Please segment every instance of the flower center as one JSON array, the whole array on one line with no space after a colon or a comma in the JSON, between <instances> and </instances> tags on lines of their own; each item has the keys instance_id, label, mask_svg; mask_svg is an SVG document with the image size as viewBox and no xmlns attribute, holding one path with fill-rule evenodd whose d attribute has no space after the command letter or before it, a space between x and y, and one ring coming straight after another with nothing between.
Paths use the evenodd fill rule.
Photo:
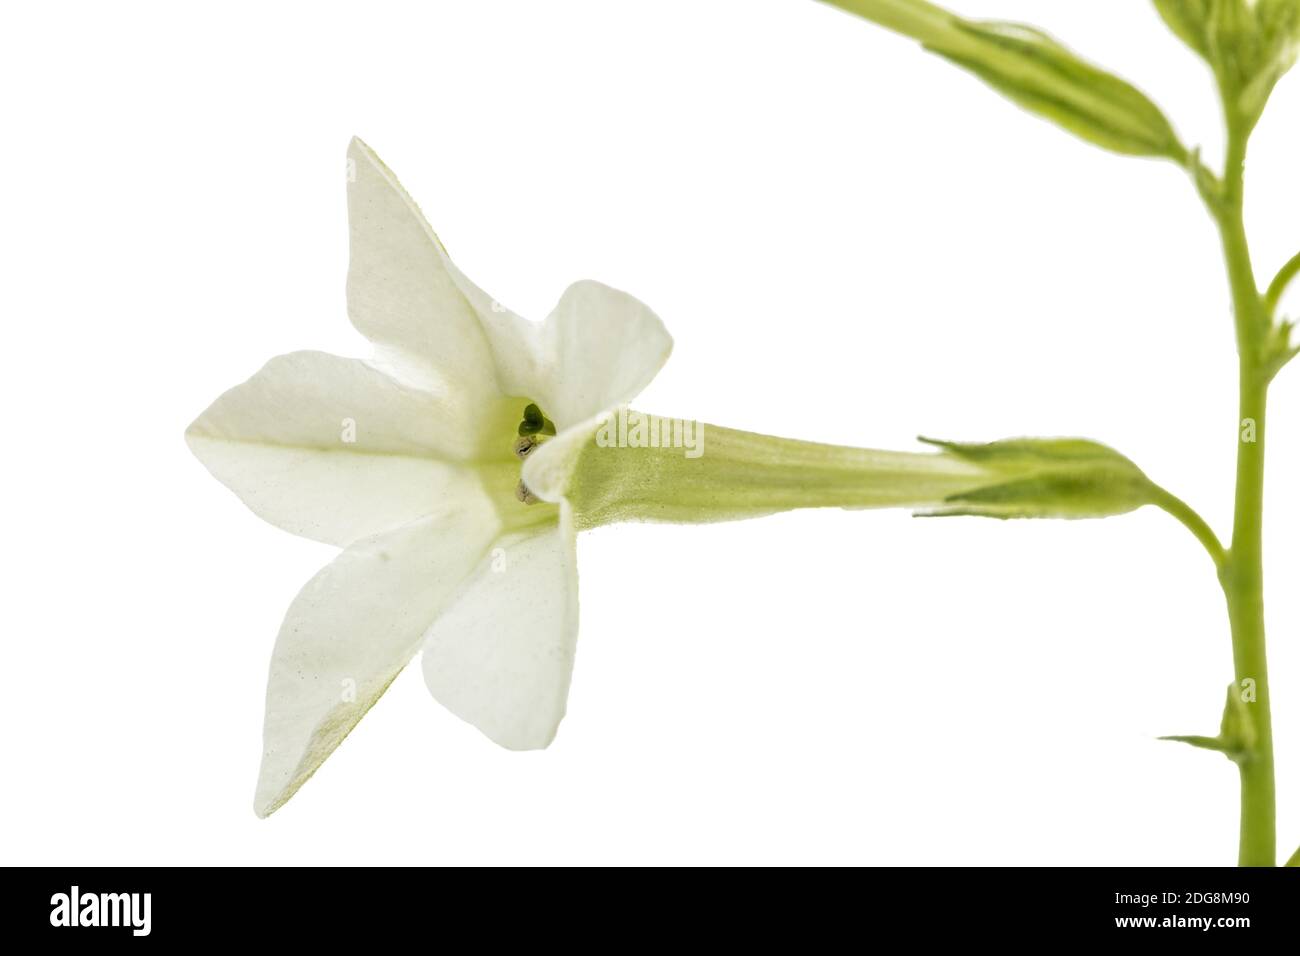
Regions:
<instances>
[{"instance_id":1,"label":"flower center","mask_svg":"<svg viewBox=\"0 0 1300 956\"><path fill-rule=\"evenodd\" d=\"M530 402L523 411L523 418L518 427L518 436L542 435L551 436L556 434L555 425L544 414L538 405Z\"/></svg>"},{"instance_id":2,"label":"flower center","mask_svg":"<svg viewBox=\"0 0 1300 956\"><path fill-rule=\"evenodd\" d=\"M548 437L556 434L556 427L535 403L529 403L524 410L522 419L517 430L518 436L514 443L514 454L522 461L540 444ZM540 500L529 490L521 478L516 487L516 498L528 506Z\"/></svg>"}]
</instances>

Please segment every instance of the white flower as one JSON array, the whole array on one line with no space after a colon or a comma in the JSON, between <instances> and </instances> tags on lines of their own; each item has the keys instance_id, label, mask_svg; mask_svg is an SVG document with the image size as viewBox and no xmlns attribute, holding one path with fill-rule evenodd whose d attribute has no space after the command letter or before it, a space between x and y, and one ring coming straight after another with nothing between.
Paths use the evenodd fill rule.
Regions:
<instances>
[{"instance_id":1,"label":"white flower","mask_svg":"<svg viewBox=\"0 0 1300 956\"><path fill-rule=\"evenodd\" d=\"M349 148L351 259L347 292L350 320L376 347L370 362L302 351L273 359L249 381L226 392L189 427L186 440L204 465L261 517L296 534L345 548L303 588L287 612L273 652L267 694L263 760L254 802L262 817L283 805L331 753L414 655L423 649L425 681L438 701L506 748L530 749L548 746L564 713L577 632L577 587L573 520L568 504L521 500L518 430L527 405L536 404L561 432L635 397L666 361L673 343L660 321L641 302L593 281L570 285L544 323L530 323L503 309L458 272L410 197L368 146L355 139Z\"/></svg>"}]
</instances>

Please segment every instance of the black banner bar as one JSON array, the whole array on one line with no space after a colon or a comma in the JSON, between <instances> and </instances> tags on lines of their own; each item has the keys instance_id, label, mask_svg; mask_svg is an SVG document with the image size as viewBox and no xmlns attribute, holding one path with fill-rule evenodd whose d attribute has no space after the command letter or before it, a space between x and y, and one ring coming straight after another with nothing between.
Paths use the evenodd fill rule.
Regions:
<instances>
[{"instance_id":1,"label":"black banner bar","mask_svg":"<svg viewBox=\"0 0 1300 956\"><path fill-rule=\"evenodd\" d=\"M583 939L621 924L638 944L657 941L706 941L732 942L756 934L765 940L827 941L851 931L860 940L1078 941L1104 938L1180 943L1197 937L1230 946L1243 939L1295 939L1300 926L1300 869L847 869L813 873L676 871L671 874L621 872L594 880L580 871L561 874L458 873L413 869L36 869L9 869L0 909L8 936L140 946L151 940L221 942L266 941L361 943L444 923L444 932L427 936L430 945L482 929L490 946L546 928L532 943L552 946L570 932Z\"/></svg>"}]
</instances>

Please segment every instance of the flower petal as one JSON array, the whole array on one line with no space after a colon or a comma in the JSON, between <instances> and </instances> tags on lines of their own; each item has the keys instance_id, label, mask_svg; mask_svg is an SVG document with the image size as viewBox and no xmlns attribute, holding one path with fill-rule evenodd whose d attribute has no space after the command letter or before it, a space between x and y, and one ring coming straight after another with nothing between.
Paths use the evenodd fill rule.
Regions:
<instances>
[{"instance_id":1,"label":"flower petal","mask_svg":"<svg viewBox=\"0 0 1300 956\"><path fill-rule=\"evenodd\" d=\"M570 285L545 323L533 323L515 315L486 294L456 267L411 198L368 146L354 138L349 153L352 182L348 191L353 253L348 283L349 311L355 326L381 348L380 359L423 384L439 380L488 402L494 394L536 401L561 428L634 398L652 379L671 353L672 341L659 318L632 296L590 280Z\"/></svg>"},{"instance_id":2,"label":"flower petal","mask_svg":"<svg viewBox=\"0 0 1300 956\"><path fill-rule=\"evenodd\" d=\"M442 500L471 492L477 483L471 471L455 463L475 455L477 436L468 432L458 409L438 397L400 382L364 362L317 352L296 352L274 358L249 380L220 396L187 430L187 443L208 469L263 519L296 534L339 546L435 511Z\"/></svg>"},{"instance_id":3,"label":"flower petal","mask_svg":"<svg viewBox=\"0 0 1300 956\"><path fill-rule=\"evenodd\" d=\"M417 206L392 173L366 144L354 137L348 150L350 246L351 250L347 290L349 315L355 327L378 346L381 359L424 384L436 379L451 387L486 397L494 385L492 356L476 313L453 278L445 252Z\"/></svg>"},{"instance_id":4,"label":"flower petal","mask_svg":"<svg viewBox=\"0 0 1300 956\"><path fill-rule=\"evenodd\" d=\"M502 537L466 584L459 596L430 630L424 649L423 670L430 692L446 707L504 747L516 750L541 749L551 742L565 711L578 627L577 580L574 531L567 506L561 506L559 525Z\"/></svg>"},{"instance_id":5,"label":"flower petal","mask_svg":"<svg viewBox=\"0 0 1300 956\"><path fill-rule=\"evenodd\" d=\"M263 757L255 801L257 815L268 816L292 797L376 701L419 648L426 631L498 534L495 514L486 498L457 510L421 519L400 529L358 541L315 576L296 597L283 622L272 657L267 691Z\"/></svg>"},{"instance_id":6,"label":"flower petal","mask_svg":"<svg viewBox=\"0 0 1300 956\"><path fill-rule=\"evenodd\" d=\"M528 322L497 306L479 312L497 360L499 386L508 394L525 395L539 403L547 415L562 429L632 399L654 378L671 353L673 341L659 318L645 305L628 294L594 281L584 280L570 285L543 324Z\"/></svg>"},{"instance_id":7,"label":"flower petal","mask_svg":"<svg viewBox=\"0 0 1300 956\"><path fill-rule=\"evenodd\" d=\"M631 400L649 384L670 356L673 342L661 320L647 307L632 296L593 281L581 281L569 286L545 323L555 340L557 361L543 394L547 413L562 428Z\"/></svg>"}]
</instances>

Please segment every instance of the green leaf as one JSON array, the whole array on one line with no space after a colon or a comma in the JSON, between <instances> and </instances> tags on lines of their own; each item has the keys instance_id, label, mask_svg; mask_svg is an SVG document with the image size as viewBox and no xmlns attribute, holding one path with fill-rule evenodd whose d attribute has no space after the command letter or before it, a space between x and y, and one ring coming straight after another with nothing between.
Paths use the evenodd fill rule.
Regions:
<instances>
[{"instance_id":1,"label":"green leaf","mask_svg":"<svg viewBox=\"0 0 1300 956\"><path fill-rule=\"evenodd\" d=\"M1158 739L1185 743L1198 748L1220 752L1236 763L1241 763L1249 759L1253 753L1257 740L1257 733L1249 704L1242 700L1239 688L1234 684L1229 684L1219 735L1212 737L1189 735L1164 736Z\"/></svg>"},{"instance_id":2,"label":"green leaf","mask_svg":"<svg viewBox=\"0 0 1300 956\"><path fill-rule=\"evenodd\" d=\"M827 2L920 41L926 48L971 71L995 89L1028 110L1049 119L1091 143L1123 154L1164 157L1185 164L1188 154L1160 109L1131 84L1081 59L1042 31L1019 24L967 21L923 0L827 0Z\"/></svg>"},{"instance_id":3,"label":"green leaf","mask_svg":"<svg viewBox=\"0 0 1300 956\"><path fill-rule=\"evenodd\" d=\"M1121 514L1156 501L1158 490L1132 461L1103 444L1081 439L1013 439L984 444L967 444L923 438L919 439L985 469L994 479L980 486L947 496L942 508L929 512L929 516L970 515L999 518L1094 518Z\"/></svg>"}]
</instances>

